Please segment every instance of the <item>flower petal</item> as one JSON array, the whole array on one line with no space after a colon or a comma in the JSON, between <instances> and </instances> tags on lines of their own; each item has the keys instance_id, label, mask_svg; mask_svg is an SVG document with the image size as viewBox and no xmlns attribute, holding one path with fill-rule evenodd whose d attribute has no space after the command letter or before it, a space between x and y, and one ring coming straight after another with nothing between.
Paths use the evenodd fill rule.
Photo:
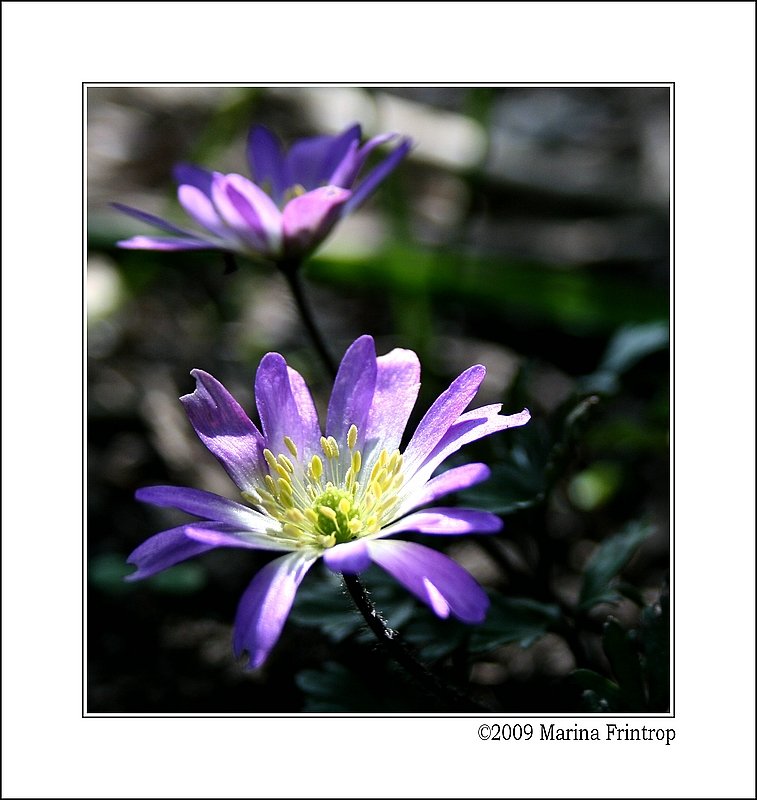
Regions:
<instances>
[{"instance_id":1,"label":"flower petal","mask_svg":"<svg viewBox=\"0 0 757 800\"><path fill-rule=\"evenodd\" d=\"M410 139L404 139L399 146L370 172L359 184L344 209L345 214L351 213L363 203L398 165L411 149L412 143Z\"/></svg>"},{"instance_id":2,"label":"flower petal","mask_svg":"<svg viewBox=\"0 0 757 800\"><path fill-rule=\"evenodd\" d=\"M351 187L370 153L378 146L396 137L395 133L386 133L372 138L363 146L359 148L359 140L353 141L341 161L332 174L328 182L340 186Z\"/></svg>"},{"instance_id":3,"label":"flower petal","mask_svg":"<svg viewBox=\"0 0 757 800\"><path fill-rule=\"evenodd\" d=\"M377 457L381 449L386 449L390 454L399 447L409 417L417 398L420 385L420 364L417 356L412 350L396 349L376 359L377 371L375 390L366 425L365 436L365 449Z\"/></svg>"},{"instance_id":4,"label":"flower petal","mask_svg":"<svg viewBox=\"0 0 757 800\"><path fill-rule=\"evenodd\" d=\"M482 463L472 463L450 469L427 482L420 491L413 493L399 511L399 515L429 503L448 494L466 489L488 479L491 473L489 467Z\"/></svg>"},{"instance_id":5,"label":"flower petal","mask_svg":"<svg viewBox=\"0 0 757 800\"><path fill-rule=\"evenodd\" d=\"M259 571L241 598L236 617L233 641L235 655L239 657L243 651L248 651L250 668L260 667L278 639L291 608L299 584L317 556L298 551L276 559Z\"/></svg>"},{"instance_id":6,"label":"flower petal","mask_svg":"<svg viewBox=\"0 0 757 800\"><path fill-rule=\"evenodd\" d=\"M126 240L117 241L117 246L126 249L165 251L207 250L220 249L226 249L223 244L191 238L149 237L139 235Z\"/></svg>"},{"instance_id":7,"label":"flower petal","mask_svg":"<svg viewBox=\"0 0 757 800\"><path fill-rule=\"evenodd\" d=\"M137 566L137 571L125 577L127 581L142 580L185 560L213 549L218 545L212 543L198 541L188 537L186 532L189 525L182 526L161 532L149 538L133 551L127 559L127 563ZM197 528L203 525L217 525L217 523L192 523Z\"/></svg>"},{"instance_id":8,"label":"flower petal","mask_svg":"<svg viewBox=\"0 0 757 800\"><path fill-rule=\"evenodd\" d=\"M188 184L183 184L178 187L178 199L185 211L199 224L218 235L228 235L228 230L218 214L209 196L195 186Z\"/></svg>"},{"instance_id":9,"label":"flower petal","mask_svg":"<svg viewBox=\"0 0 757 800\"><path fill-rule=\"evenodd\" d=\"M371 336L365 335L355 340L346 352L340 364L329 402L327 415L326 434L335 438L340 447L344 446L350 426L354 424L358 430L357 449L361 449L365 436L366 424L374 395L377 376L377 362L374 342Z\"/></svg>"},{"instance_id":10,"label":"flower petal","mask_svg":"<svg viewBox=\"0 0 757 800\"><path fill-rule=\"evenodd\" d=\"M196 391L180 398L191 423L202 442L219 461L237 486L243 490L250 490L266 471L262 451L265 445L261 434L238 403L220 382L204 371L196 369L191 372L196 381Z\"/></svg>"},{"instance_id":11,"label":"flower petal","mask_svg":"<svg viewBox=\"0 0 757 800\"><path fill-rule=\"evenodd\" d=\"M475 395L485 375L486 369L479 364L471 367L454 380L448 389L439 396L426 413L417 428L404 453L404 472L410 477L427 457L457 419L461 413Z\"/></svg>"},{"instance_id":12,"label":"flower petal","mask_svg":"<svg viewBox=\"0 0 757 800\"><path fill-rule=\"evenodd\" d=\"M143 222L166 232L182 236L193 236L194 234L190 231L179 227L159 217L126 205L119 203L111 203L110 205L115 209Z\"/></svg>"},{"instance_id":13,"label":"flower petal","mask_svg":"<svg viewBox=\"0 0 757 800\"><path fill-rule=\"evenodd\" d=\"M248 245L265 255L275 255L279 253L282 233L281 214L272 199L261 189L243 176L236 174L223 175L218 172L214 177L212 188L213 203L226 224Z\"/></svg>"},{"instance_id":14,"label":"flower petal","mask_svg":"<svg viewBox=\"0 0 757 800\"><path fill-rule=\"evenodd\" d=\"M280 204L286 190L292 183L287 173L287 169L280 142L276 135L263 126L257 125L252 127L248 135L247 148L247 156L252 179L259 186L265 186L267 182L271 188L270 194L276 203Z\"/></svg>"},{"instance_id":15,"label":"flower petal","mask_svg":"<svg viewBox=\"0 0 757 800\"><path fill-rule=\"evenodd\" d=\"M489 600L483 590L468 572L445 555L419 544L401 541L369 540L367 544L371 559L388 572L399 582L420 599L429 605L438 616L445 618L450 614L465 623L476 624L483 621L488 610Z\"/></svg>"},{"instance_id":16,"label":"flower petal","mask_svg":"<svg viewBox=\"0 0 757 800\"><path fill-rule=\"evenodd\" d=\"M283 211L284 250L289 257L300 257L315 248L328 234L340 218L341 208L351 195L349 190L333 186L324 186L313 190L294 198L287 203Z\"/></svg>"},{"instance_id":17,"label":"flower petal","mask_svg":"<svg viewBox=\"0 0 757 800\"><path fill-rule=\"evenodd\" d=\"M217 522L227 523L235 527L255 532L264 533L276 524L274 520L250 508L215 494L191 488L168 486L153 486L138 489L135 495L138 500L161 507L174 508L196 516Z\"/></svg>"},{"instance_id":18,"label":"flower petal","mask_svg":"<svg viewBox=\"0 0 757 800\"><path fill-rule=\"evenodd\" d=\"M267 447L277 456L281 454L289 455L289 451L284 439L285 435L292 440L300 452L306 455L316 451L320 438L320 430L312 398L308 401L309 391L300 375L288 367L283 357L277 353L268 353L263 357L258 368L255 381L255 396Z\"/></svg>"},{"instance_id":19,"label":"flower petal","mask_svg":"<svg viewBox=\"0 0 757 800\"><path fill-rule=\"evenodd\" d=\"M271 551L292 551L295 547L270 534L254 533L226 523L190 523L184 526L186 536L195 541L211 545L215 547L240 547Z\"/></svg>"},{"instance_id":20,"label":"flower petal","mask_svg":"<svg viewBox=\"0 0 757 800\"><path fill-rule=\"evenodd\" d=\"M300 139L292 146L287 156L288 176L292 185L300 185L308 191L316 188L326 183L349 149L353 141L360 139L360 125L352 125L336 136L317 136Z\"/></svg>"},{"instance_id":21,"label":"flower petal","mask_svg":"<svg viewBox=\"0 0 757 800\"><path fill-rule=\"evenodd\" d=\"M371 559L365 540L358 539L354 541L340 544L324 551L323 558L326 565L334 572L344 572L350 574L355 574L366 570L371 565Z\"/></svg>"},{"instance_id":22,"label":"flower petal","mask_svg":"<svg viewBox=\"0 0 757 800\"><path fill-rule=\"evenodd\" d=\"M173 176L176 183L180 185L185 184L193 186L200 190L205 195L210 198L212 193L212 186L214 175L212 171L203 168L192 164L184 163L178 163L173 170Z\"/></svg>"},{"instance_id":23,"label":"flower petal","mask_svg":"<svg viewBox=\"0 0 757 800\"><path fill-rule=\"evenodd\" d=\"M490 512L461 508L454 508L436 507L413 513L381 529L379 536L383 537L404 531L416 531L420 533L444 535L456 535L472 533L496 533L502 529L503 524L500 518Z\"/></svg>"},{"instance_id":24,"label":"flower petal","mask_svg":"<svg viewBox=\"0 0 757 800\"><path fill-rule=\"evenodd\" d=\"M466 444L497 432L526 424L531 417L527 409L513 415L505 416L494 413L487 416L475 416L487 409L478 409L462 415L456 423L450 427L428 456L412 475L408 472L408 479L402 491L408 497L412 496L419 487L424 484L443 461ZM499 408L497 406L485 408Z\"/></svg>"}]
</instances>

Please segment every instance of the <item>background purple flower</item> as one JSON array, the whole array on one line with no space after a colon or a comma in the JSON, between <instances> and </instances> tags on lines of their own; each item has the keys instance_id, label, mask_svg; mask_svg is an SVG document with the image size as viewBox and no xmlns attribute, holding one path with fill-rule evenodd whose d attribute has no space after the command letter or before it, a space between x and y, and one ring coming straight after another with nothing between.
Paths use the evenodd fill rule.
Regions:
<instances>
[{"instance_id":1,"label":"background purple flower","mask_svg":"<svg viewBox=\"0 0 757 800\"><path fill-rule=\"evenodd\" d=\"M415 352L397 349L377 358L372 337L363 335L352 344L342 360L329 401L325 428L322 432L313 400L303 379L277 352L264 355L257 372L254 389L261 426L257 428L229 392L207 372L193 370L197 388L181 399L196 433L237 485L247 506L194 488L159 486L138 490L138 499L160 506L175 508L204 519L157 534L134 551L128 560L139 568L130 578L146 578L185 559L217 547L239 547L283 552L256 575L240 601L234 633L234 653L249 652L251 667L261 666L279 636L301 580L319 556L334 571L356 575L374 562L443 618L450 616L471 624L483 621L489 603L486 594L465 570L446 556L423 545L387 538L404 531L442 535L499 532L502 520L489 512L443 506L423 507L450 493L471 487L489 477L489 467L480 463L462 465L432 477L440 465L463 445L502 430L527 423L529 411L502 417L499 403L465 412L485 376L485 367L476 365L463 372L432 404L401 454L398 448L419 390L420 364Z\"/></svg>"},{"instance_id":2,"label":"background purple flower","mask_svg":"<svg viewBox=\"0 0 757 800\"><path fill-rule=\"evenodd\" d=\"M325 239L339 219L359 206L405 157L411 146L409 138L401 138L394 150L358 182L358 177L372 151L397 137L392 133L378 135L361 145L361 127L355 123L336 136L320 136L298 139L286 153L276 136L263 126L253 126L248 135L247 156L252 181L240 174L213 172L194 165L180 164L174 170L180 204L201 230L183 228L153 215L119 203L113 203L115 208L163 231L167 236L137 236L118 242L121 248L176 251L195 250L220 250L272 261L297 261L303 259Z\"/></svg>"}]
</instances>

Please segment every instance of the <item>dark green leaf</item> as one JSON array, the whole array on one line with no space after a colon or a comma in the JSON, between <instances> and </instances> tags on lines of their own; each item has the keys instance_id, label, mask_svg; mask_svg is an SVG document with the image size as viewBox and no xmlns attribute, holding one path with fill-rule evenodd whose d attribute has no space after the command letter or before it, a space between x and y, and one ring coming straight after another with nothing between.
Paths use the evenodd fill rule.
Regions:
<instances>
[{"instance_id":1,"label":"dark green leaf","mask_svg":"<svg viewBox=\"0 0 757 800\"><path fill-rule=\"evenodd\" d=\"M524 598L505 598L497 595L492 598L491 606L485 621L473 631L470 648L472 652L484 652L504 644L517 642L523 647L528 647L560 620L560 610L556 605L546 604Z\"/></svg>"},{"instance_id":2,"label":"dark green leaf","mask_svg":"<svg viewBox=\"0 0 757 800\"><path fill-rule=\"evenodd\" d=\"M416 650L423 661L434 662L447 656L465 644L471 633L471 627L451 619L443 620L419 607L406 625L402 628L402 635Z\"/></svg>"},{"instance_id":3,"label":"dark green leaf","mask_svg":"<svg viewBox=\"0 0 757 800\"><path fill-rule=\"evenodd\" d=\"M207 580L207 574L205 568L200 564L192 562L177 565L149 579L148 584L155 590L172 594L191 594L205 587Z\"/></svg>"},{"instance_id":4,"label":"dark green leaf","mask_svg":"<svg viewBox=\"0 0 757 800\"><path fill-rule=\"evenodd\" d=\"M667 711L669 707L670 638L669 617L669 597L663 594L658 605L646 607L642 614L641 638L645 656L645 671L649 695L649 708L653 711Z\"/></svg>"},{"instance_id":5,"label":"dark green leaf","mask_svg":"<svg viewBox=\"0 0 757 800\"><path fill-rule=\"evenodd\" d=\"M605 712L621 710L622 704L620 688L615 683L595 672L587 669L577 669L571 675L578 685L585 690L584 699L602 706L598 710ZM588 697L586 692L590 692L592 696Z\"/></svg>"},{"instance_id":6,"label":"dark green leaf","mask_svg":"<svg viewBox=\"0 0 757 800\"><path fill-rule=\"evenodd\" d=\"M363 629L365 622L346 593L339 577L327 570L316 572L304 582L298 591L290 617L297 624L318 629L333 641L338 642ZM410 617L416 606L414 599L388 575L379 569L372 568L361 575L361 579L377 609L392 628L401 628ZM372 639L372 634L365 630L365 639Z\"/></svg>"},{"instance_id":7,"label":"dark green leaf","mask_svg":"<svg viewBox=\"0 0 757 800\"><path fill-rule=\"evenodd\" d=\"M586 567L579 602L580 609L585 610L601 602L615 601L619 595L610 587L611 582L629 561L641 544L652 532L651 526L633 521L623 532L613 535L599 545Z\"/></svg>"},{"instance_id":8,"label":"dark green leaf","mask_svg":"<svg viewBox=\"0 0 757 800\"><path fill-rule=\"evenodd\" d=\"M616 375L624 373L649 354L668 346L669 340L668 323L663 321L656 321L643 324L625 326L618 331L609 343L607 350L600 366L600 371L606 372Z\"/></svg>"},{"instance_id":9,"label":"dark green leaf","mask_svg":"<svg viewBox=\"0 0 757 800\"><path fill-rule=\"evenodd\" d=\"M629 635L614 618L610 617L606 623L603 638L603 647L619 686L623 704L626 711L643 711L647 707L645 690L639 654Z\"/></svg>"},{"instance_id":10,"label":"dark green leaf","mask_svg":"<svg viewBox=\"0 0 757 800\"><path fill-rule=\"evenodd\" d=\"M368 712L377 710L376 694L342 665L327 661L321 669L302 670L295 678L297 687L307 696L303 711L312 713L321 712Z\"/></svg>"}]
</instances>

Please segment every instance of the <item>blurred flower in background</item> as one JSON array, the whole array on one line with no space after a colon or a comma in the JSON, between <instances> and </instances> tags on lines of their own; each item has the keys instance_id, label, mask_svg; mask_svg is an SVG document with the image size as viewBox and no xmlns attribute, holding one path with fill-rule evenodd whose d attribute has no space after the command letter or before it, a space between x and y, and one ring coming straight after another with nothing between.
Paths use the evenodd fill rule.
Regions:
<instances>
[{"instance_id":1,"label":"blurred flower in background","mask_svg":"<svg viewBox=\"0 0 757 800\"><path fill-rule=\"evenodd\" d=\"M178 185L178 199L184 210L204 230L198 231L179 227L161 218L120 203L113 204L116 209L162 230L170 236L135 236L118 243L121 248L178 251L195 250L218 250L281 263L298 264L325 239L339 219L361 205L408 153L412 141L402 137L393 151L358 182L358 178L369 156L378 147L399 137L391 133L377 135L361 146L361 126L356 123L336 136L318 136L298 139L285 154L278 137L262 125L253 126L248 135L247 156L252 181L237 173L224 174L188 164L178 164L173 171Z\"/></svg>"}]
</instances>

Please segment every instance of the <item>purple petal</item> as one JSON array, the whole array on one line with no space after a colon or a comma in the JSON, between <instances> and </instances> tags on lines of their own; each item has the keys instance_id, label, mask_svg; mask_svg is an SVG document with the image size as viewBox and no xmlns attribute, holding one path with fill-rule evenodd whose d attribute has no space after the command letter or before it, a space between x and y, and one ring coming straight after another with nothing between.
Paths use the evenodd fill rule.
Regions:
<instances>
[{"instance_id":1,"label":"purple petal","mask_svg":"<svg viewBox=\"0 0 757 800\"><path fill-rule=\"evenodd\" d=\"M273 523L270 518L250 508L212 493L185 487L162 486L140 488L135 494L137 500L161 507L173 508L216 522L226 523L237 529L243 529L263 533L270 528Z\"/></svg>"},{"instance_id":2,"label":"purple petal","mask_svg":"<svg viewBox=\"0 0 757 800\"><path fill-rule=\"evenodd\" d=\"M489 602L483 590L468 572L448 557L422 545L403 541L369 540L367 544L372 560L388 572L412 593L429 605L438 616L445 618L450 614L465 623L476 624L484 620Z\"/></svg>"},{"instance_id":3,"label":"purple petal","mask_svg":"<svg viewBox=\"0 0 757 800\"><path fill-rule=\"evenodd\" d=\"M377 370L375 390L366 425L365 440L368 450L374 442L380 445L379 449L386 449L390 454L399 447L409 416L416 401L420 385L420 364L417 356L412 350L394 349L390 353L376 358Z\"/></svg>"},{"instance_id":4,"label":"purple petal","mask_svg":"<svg viewBox=\"0 0 757 800\"><path fill-rule=\"evenodd\" d=\"M448 389L439 396L429 409L419 424L404 453L404 471L410 476L431 452L475 395L485 375L486 370L482 365L471 367L454 380Z\"/></svg>"},{"instance_id":5,"label":"purple petal","mask_svg":"<svg viewBox=\"0 0 757 800\"><path fill-rule=\"evenodd\" d=\"M247 156L252 179L259 186L263 187L267 182L271 188L270 194L277 204L281 203L285 192L292 183L287 174L287 168L279 140L273 133L263 126L253 126L249 132L247 144Z\"/></svg>"},{"instance_id":6,"label":"purple petal","mask_svg":"<svg viewBox=\"0 0 757 800\"><path fill-rule=\"evenodd\" d=\"M453 453L466 444L497 432L526 424L531 417L527 409L513 415L505 416L494 413L487 416L476 416L490 407L499 409L498 405L475 410L462 415L455 424L451 426L413 475L409 470L405 473L408 477L404 491L414 493L421 484L426 482L440 464Z\"/></svg>"},{"instance_id":7,"label":"purple petal","mask_svg":"<svg viewBox=\"0 0 757 800\"><path fill-rule=\"evenodd\" d=\"M126 249L165 251L205 250L226 249L222 244L205 241L199 239L139 236L135 236L129 239L118 241L117 246Z\"/></svg>"},{"instance_id":8,"label":"purple petal","mask_svg":"<svg viewBox=\"0 0 757 800\"><path fill-rule=\"evenodd\" d=\"M320 424L317 411L310 391L305 381L299 372L288 366L287 370L291 392L301 422L300 433L300 442L303 449L302 461L308 461L312 455L320 451Z\"/></svg>"},{"instance_id":9,"label":"purple petal","mask_svg":"<svg viewBox=\"0 0 757 800\"><path fill-rule=\"evenodd\" d=\"M381 536L387 536L404 531L415 531L426 534L447 535L458 535L472 533L495 533L501 530L503 524L500 518L492 513L470 509L436 507L413 513L382 529Z\"/></svg>"},{"instance_id":10,"label":"purple petal","mask_svg":"<svg viewBox=\"0 0 757 800\"><path fill-rule=\"evenodd\" d=\"M288 176L292 185L300 185L307 190L312 190L326 183L349 149L352 142L360 139L360 125L354 125L335 136L319 136L300 139L292 147L287 156Z\"/></svg>"},{"instance_id":11,"label":"purple petal","mask_svg":"<svg viewBox=\"0 0 757 800\"><path fill-rule=\"evenodd\" d=\"M151 537L134 550L127 559L127 563L137 566L137 571L127 576L125 580L132 581L147 578L178 563L205 552L214 549L217 545L188 538L185 531L190 525L185 525L164 531ZM196 528L204 524L213 525L217 523L192 523Z\"/></svg>"},{"instance_id":12,"label":"purple petal","mask_svg":"<svg viewBox=\"0 0 757 800\"><path fill-rule=\"evenodd\" d=\"M191 372L196 381L196 388L193 393L180 398L191 423L202 442L219 461L236 485L243 490L251 490L267 471L262 454L264 446L263 437L238 403L220 382L204 371L196 369Z\"/></svg>"},{"instance_id":13,"label":"purple petal","mask_svg":"<svg viewBox=\"0 0 757 800\"><path fill-rule=\"evenodd\" d=\"M192 232L177 226L163 219L148 213L120 203L111 203L112 207L119 211L159 229L180 236L194 236Z\"/></svg>"},{"instance_id":14,"label":"purple petal","mask_svg":"<svg viewBox=\"0 0 757 800\"><path fill-rule=\"evenodd\" d=\"M207 544L216 547L240 547L272 551L290 551L294 548L271 535L255 533L222 523L213 523L211 527L207 527L210 523L190 523L184 526L186 536L195 541Z\"/></svg>"},{"instance_id":15,"label":"purple petal","mask_svg":"<svg viewBox=\"0 0 757 800\"><path fill-rule=\"evenodd\" d=\"M378 146L394 138L397 134L389 133L374 137L361 148L358 140L353 141L350 147L346 152L342 160L336 168L328 182L340 186L351 187L370 153Z\"/></svg>"},{"instance_id":16,"label":"purple petal","mask_svg":"<svg viewBox=\"0 0 757 800\"><path fill-rule=\"evenodd\" d=\"M337 545L324 551L323 558L326 565L334 572L344 572L350 574L356 574L364 571L371 565L371 559L365 540L357 540Z\"/></svg>"},{"instance_id":17,"label":"purple petal","mask_svg":"<svg viewBox=\"0 0 757 800\"><path fill-rule=\"evenodd\" d=\"M197 187L189 184L183 184L178 187L178 199L185 211L200 225L218 235L227 235L228 230L217 213L210 197Z\"/></svg>"},{"instance_id":18,"label":"purple petal","mask_svg":"<svg viewBox=\"0 0 757 800\"><path fill-rule=\"evenodd\" d=\"M184 184L194 186L207 196L211 197L214 173L206 169L191 164L183 163L175 165L173 172L174 179L179 186Z\"/></svg>"},{"instance_id":19,"label":"purple petal","mask_svg":"<svg viewBox=\"0 0 757 800\"><path fill-rule=\"evenodd\" d=\"M402 507L399 513L403 514L409 511L432 502L438 498L454 492L461 491L488 479L491 473L489 467L482 463L472 463L448 470L427 482L420 491L414 493Z\"/></svg>"},{"instance_id":20,"label":"purple petal","mask_svg":"<svg viewBox=\"0 0 757 800\"><path fill-rule=\"evenodd\" d=\"M350 191L334 186L325 186L313 190L294 198L287 203L283 211L283 223L284 245L287 256L300 257L315 248L329 233L341 216L341 208L351 195Z\"/></svg>"},{"instance_id":21,"label":"purple petal","mask_svg":"<svg viewBox=\"0 0 757 800\"><path fill-rule=\"evenodd\" d=\"M345 214L350 213L361 205L399 164L409 151L412 145L411 140L405 139L390 155L375 167L359 184L344 209Z\"/></svg>"},{"instance_id":22,"label":"purple petal","mask_svg":"<svg viewBox=\"0 0 757 800\"><path fill-rule=\"evenodd\" d=\"M317 557L299 551L276 559L263 568L255 577L241 598L236 617L233 641L234 653L238 657L245 651L249 652L250 668L260 667L278 639L291 608L297 589L305 574Z\"/></svg>"},{"instance_id":23,"label":"purple petal","mask_svg":"<svg viewBox=\"0 0 757 800\"><path fill-rule=\"evenodd\" d=\"M320 439L320 430L312 398L308 399L309 393L303 379L295 371L288 368L285 359L278 353L268 353L263 357L258 368L255 381L255 396L267 447L277 456L281 454L289 455L289 451L284 440L284 436L291 438L301 453L308 454L314 452L318 448ZM294 375L294 390L291 376Z\"/></svg>"},{"instance_id":24,"label":"purple petal","mask_svg":"<svg viewBox=\"0 0 757 800\"><path fill-rule=\"evenodd\" d=\"M320 167L320 183L333 184L349 188L351 184L334 183L331 179L351 152L358 152L361 135L361 128L360 124L354 124L332 138L331 144L328 148Z\"/></svg>"},{"instance_id":25,"label":"purple petal","mask_svg":"<svg viewBox=\"0 0 757 800\"><path fill-rule=\"evenodd\" d=\"M264 254L277 254L281 244L282 227L281 214L272 199L256 185L240 175L232 174L226 175L216 174L213 181L212 190L213 203L227 225L239 236L242 241Z\"/></svg>"},{"instance_id":26,"label":"purple petal","mask_svg":"<svg viewBox=\"0 0 757 800\"><path fill-rule=\"evenodd\" d=\"M367 421L375 390L377 374L377 361L373 339L367 334L356 339L346 352L339 367L328 406L326 429L326 435L334 437L341 448L344 446L350 426L354 424L358 430L357 449L361 449L364 440Z\"/></svg>"}]
</instances>

